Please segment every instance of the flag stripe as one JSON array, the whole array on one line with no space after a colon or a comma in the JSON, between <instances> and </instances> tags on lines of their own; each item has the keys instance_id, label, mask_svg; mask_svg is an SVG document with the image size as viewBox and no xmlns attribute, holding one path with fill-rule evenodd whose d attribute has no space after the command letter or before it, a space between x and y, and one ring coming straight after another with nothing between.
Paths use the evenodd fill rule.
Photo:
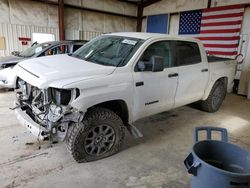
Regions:
<instances>
[{"instance_id":1,"label":"flag stripe","mask_svg":"<svg viewBox=\"0 0 250 188\"><path fill-rule=\"evenodd\" d=\"M241 21L242 20L242 16L238 17L228 18L222 18L214 19L210 20L212 19L201 20L201 23L207 23L222 22L226 22L237 21Z\"/></svg>"},{"instance_id":2,"label":"flag stripe","mask_svg":"<svg viewBox=\"0 0 250 188\"><path fill-rule=\"evenodd\" d=\"M239 33L210 33L208 34L191 35L186 35L184 36L193 37L221 37L219 38L224 37L234 37L239 36Z\"/></svg>"},{"instance_id":3,"label":"flag stripe","mask_svg":"<svg viewBox=\"0 0 250 188\"><path fill-rule=\"evenodd\" d=\"M209 48L209 47L212 48L237 48L238 47L238 43L232 44L216 44L212 43L214 44L204 44L204 47Z\"/></svg>"},{"instance_id":4,"label":"flag stripe","mask_svg":"<svg viewBox=\"0 0 250 188\"><path fill-rule=\"evenodd\" d=\"M200 33L202 34L217 33L231 33L240 32L240 29L225 29L227 30L224 29L222 30L201 30Z\"/></svg>"},{"instance_id":5,"label":"flag stripe","mask_svg":"<svg viewBox=\"0 0 250 188\"><path fill-rule=\"evenodd\" d=\"M219 40L217 41L224 40L238 40L241 38L239 36L236 36L232 37L197 37L197 39L202 40Z\"/></svg>"},{"instance_id":6,"label":"flag stripe","mask_svg":"<svg viewBox=\"0 0 250 188\"><path fill-rule=\"evenodd\" d=\"M207 44L237 44L238 46L239 42L238 40L229 40L225 41L221 40L223 41L209 40L203 40L202 43L206 45Z\"/></svg>"},{"instance_id":7,"label":"flag stripe","mask_svg":"<svg viewBox=\"0 0 250 188\"><path fill-rule=\"evenodd\" d=\"M202 30L212 30L227 29L240 29L241 27L241 25L227 25L225 26L210 26L202 27Z\"/></svg>"},{"instance_id":8,"label":"flag stripe","mask_svg":"<svg viewBox=\"0 0 250 188\"><path fill-rule=\"evenodd\" d=\"M214 15L208 16L202 16L202 20L212 19L227 18L232 18L236 17L243 16L243 12L239 13L235 13L227 14Z\"/></svg>"},{"instance_id":9,"label":"flag stripe","mask_svg":"<svg viewBox=\"0 0 250 188\"><path fill-rule=\"evenodd\" d=\"M214 48L206 47L206 49L205 47L206 51L210 51L223 52L232 52L237 51L237 48Z\"/></svg>"},{"instance_id":10,"label":"flag stripe","mask_svg":"<svg viewBox=\"0 0 250 188\"><path fill-rule=\"evenodd\" d=\"M218 11L225 10L238 9L243 8L246 6L244 5L228 5L230 6L215 7L211 8L203 9L203 12L209 12Z\"/></svg>"},{"instance_id":11,"label":"flag stripe","mask_svg":"<svg viewBox=\"0 0 250 188\"><path fill-rule=\"evenodd\" d=\"M241 20L236 20L238 21L234 21L226 22L228 21L221 22L217 22L205 23L201 23L201 27L214 26L223 26L232 25L241 24Z\"/></svg>"},{"instance_id":12,"label":"flag stripe","mask_svg":"<svg viewBox=\"0 0 250 188\"><path fill-rule=\"evenodd\" d=\"M230 52L226 52L212 51L208 51L208 54L215 55L229 56L232 56L237 55L237 51Z\"/></svg>"},{"instance_id":13,"label":"flag stripe","mask_svg":"<svg viewBox=\"0 0 250 188\"><path fill-rule=\"evenodd\" d=\"M203 16L208 16L215 15L224 14L239 13L244 12L244 8L240 8L242 9L236 9L224 10L209 12L203 12Z\"/></svg>"}]
</instances>

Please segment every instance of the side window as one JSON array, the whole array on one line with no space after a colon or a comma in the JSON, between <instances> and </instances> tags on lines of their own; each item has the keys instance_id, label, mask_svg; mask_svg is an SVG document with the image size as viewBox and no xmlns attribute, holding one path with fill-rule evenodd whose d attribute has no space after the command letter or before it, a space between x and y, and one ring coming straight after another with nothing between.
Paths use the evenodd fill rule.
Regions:
<instances>
[{"instance_id":1,"label":"side window","mask_svg":"<svg viewBox=\"0 0 250 188\"><path fill-rule=\"evenodd\" d=\"M159 56L163 57L164 61L164 66L165 68L173 66L172 62L171 47L171 42L169 41L164 41L160 42L157 42L150 45L144 52L139 61L142 61L146 63L149 62L151 57L154 56Z\"/></svg>"},{"instance_id":2,"label":"side window","mask_svg":"<svg viewBox=\"0 0 250 188\"><path fill-rule=\"evenodd\" d=\"M59 45L61 46L57 46L48 50L47 55L53 55L62 54L69 53L69 46L67 45Z\"/></svg>"},{"instance_id":3,"label":"side window","mask_svg":"<svg viewBox=\"0 0 250 188\"><path fill-rule=\"evenodd\" d=\"M198 44L193 42L183 41L175 41L175 44L177 63L180 67L181 66L187 65L194 64L201 62L201 56Z\"/></svg>"}]
</instances>

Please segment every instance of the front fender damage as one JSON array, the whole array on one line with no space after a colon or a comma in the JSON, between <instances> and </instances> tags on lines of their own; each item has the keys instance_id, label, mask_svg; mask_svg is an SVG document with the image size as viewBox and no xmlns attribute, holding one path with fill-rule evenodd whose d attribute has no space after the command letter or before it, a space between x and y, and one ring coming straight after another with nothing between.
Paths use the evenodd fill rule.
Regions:
<instances>
[{"instance_id":1,"label":"front fender damage","mask_svg":"<svg viewBox=\"0 0 250 188\"><path fill-rule=\"evenodd\" d=\"M84 115L84 113L75 108L70 105L71 103L77 96L74 89L65 91L63 90L58 90L54 91L51 89L40 89L29 84L23 81L19 82L20 88L16 90L17 96L17 100L15 103L16 107L13 108L17 114L19 121L35 135L38 139L45 138L50 138L54 142L61 141L65 140L70 126L74 124L82 122ZM59 93L63 91L63 94Z\"/></svg>"}]
</instances>

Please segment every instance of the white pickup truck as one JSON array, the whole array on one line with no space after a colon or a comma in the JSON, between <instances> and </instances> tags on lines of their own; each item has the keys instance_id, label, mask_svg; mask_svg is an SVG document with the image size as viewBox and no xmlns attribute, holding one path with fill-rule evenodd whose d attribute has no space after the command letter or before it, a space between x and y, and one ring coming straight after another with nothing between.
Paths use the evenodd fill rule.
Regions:
<instances>
[{"instance_id":1,"label":"white pickup truck","mask_svg":"<svg viewBox=\"0 0 250 188\"><path fill-rule=\"evenodd\" d=\"M30 130L33 134L42 139L47 137L57 141L66 140L67 146L73 157L78 162L84 162L96 160L115 154L121 149L126 127L133 136L142 136L140 132L133 124L138 119L199 101L202 109L208 112L214 112L218 110L222 103L227 91L231 91L236 65L234 61L215 58L209 58L213 61L208 63L208 58L201 42L195 39L175 37L162 34L140 33L114 33L100 36L87 43L72 55L57 55L49 57L44 57L23 61L16 66L15 70L19 78L20 88L16 89L17 95L15 111L20 122Z\"/></svg>"}]
</instances>

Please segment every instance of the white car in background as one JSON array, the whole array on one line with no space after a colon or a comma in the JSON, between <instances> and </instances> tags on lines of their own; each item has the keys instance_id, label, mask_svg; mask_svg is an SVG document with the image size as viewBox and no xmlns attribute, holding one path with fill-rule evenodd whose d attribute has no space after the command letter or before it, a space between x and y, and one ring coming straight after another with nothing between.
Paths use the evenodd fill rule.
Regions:
<instances>
[{"instance_id":1,"label":"white car in background","mask_svg":"<svg viewBox=\"0 0 250 188\"><path fill-rule=\"evenodd\" d=\"M0 58L0 88L16 88L18 83L17 77L13 69L14 66L21 61L33 58L41 57L51 55L62 54L67 53L65 54L70 54L72 53L78 49L88 41L55 41L53 42L47 42L35 45L29 48L22 52L13 52L11 56Z\"/></svg>"}]
</instances>

